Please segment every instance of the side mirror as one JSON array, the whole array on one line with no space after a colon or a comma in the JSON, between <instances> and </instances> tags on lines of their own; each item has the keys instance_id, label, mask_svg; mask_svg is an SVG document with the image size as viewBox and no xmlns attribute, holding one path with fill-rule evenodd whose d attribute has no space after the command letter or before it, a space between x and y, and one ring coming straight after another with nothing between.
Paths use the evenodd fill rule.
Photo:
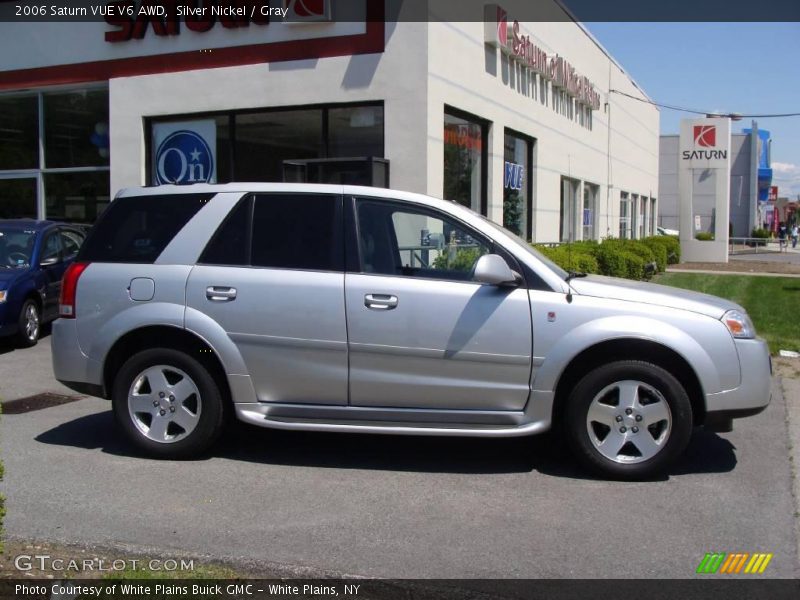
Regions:
<instances>
[{"instance_id":1,"label":"side mirror","mask_svg":"<svg viewBox=\"0 0 800 600\"><path fill-rule=\"evenodd\" d=\"M482 283L499 286L504 285L517 285L521 279L521 276L510 268L506 262L501 256L494 254L487 254L480 257L475 266L473 280Z\"/></svg>"},{"instance_id":2,"label":"side mirror","mask_svg":"<svg viewBox=\"0 0 800 600\"><path fill-rule=\"evenodd\" d=\"M40 261L40 266L49 266L54 265L60 262L60 258L57 256L51 256Z\"/></svg>"}]
</instances>

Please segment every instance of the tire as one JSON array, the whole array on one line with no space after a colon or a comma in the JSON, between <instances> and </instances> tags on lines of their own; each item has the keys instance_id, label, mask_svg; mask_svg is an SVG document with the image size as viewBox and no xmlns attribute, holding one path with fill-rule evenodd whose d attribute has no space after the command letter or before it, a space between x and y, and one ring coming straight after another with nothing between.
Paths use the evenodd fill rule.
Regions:
<instances>
[{"instance_id":1,"label":"tire","mask_svg":"<svg viewBox=\"0 0 800 600\"><path fill-rule=\"evenodd\" d=\"M665 369L651 363L636 361L617 361L599 367L590 372L579 381L568 398L564 424L569 446L579 462L592 471L606 478L629 480L647 479L664 471L684 450L691 436L693 421L691 405L688 395L677 379Z\"/></svg>"},{"instance_id":2,"label":"tire","mask_svg":"<svg viewBox=\"0 0 800 600\"><path fill-rule=\"evenodd\" d=\"M35 300L29 298L23 303L18 320L17 344L21 347L33 347L38 343L42 327L41 316L41 312L38 305Z\"/></svg>"},{"instance_id":3,"label":"tire","mask_svg":"<svg viewBox=\"0 0 800 600\"><path fill-rule=\"evenodd\" d=\"M170 349L153 349L139 352L126 361L118 372L113 384L112 403L116 420L127 436L139 449L156 458L180 459L197 457L210 447L222 431L225 412L221 393L213 378L199 362L183 352Z\"/></svg>"}]
</instances>

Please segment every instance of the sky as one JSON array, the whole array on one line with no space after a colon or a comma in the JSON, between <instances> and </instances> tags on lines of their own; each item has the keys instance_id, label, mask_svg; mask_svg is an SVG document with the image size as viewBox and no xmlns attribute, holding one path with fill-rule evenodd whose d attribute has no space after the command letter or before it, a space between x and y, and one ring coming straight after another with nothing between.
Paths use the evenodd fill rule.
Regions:
<instances>
[{"instance_id":1,"label":"sky","mask_svg":"<svg viewBox=\"0 0 800 600\"><path fill-rule=\"evenodd\" d=\"M711 112L754 114L800 113L800 23L607 23L592 22L584 24L654 102ZM783 118L756 118L759 128L769 130L772 138L773 185L779 186L779 195L796 199L800 194L800 116ZM678 134L680 120L694 115L661 108L660 114L661 134ZM733 133L749 127L753 119L745 118L733 124Z\"/></svg>"}]
</instances>

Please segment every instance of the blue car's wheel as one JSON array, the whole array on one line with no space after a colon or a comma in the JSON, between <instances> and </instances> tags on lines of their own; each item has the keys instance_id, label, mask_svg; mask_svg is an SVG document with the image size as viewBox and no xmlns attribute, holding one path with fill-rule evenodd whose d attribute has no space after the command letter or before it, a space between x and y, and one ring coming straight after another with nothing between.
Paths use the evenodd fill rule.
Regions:
<instances>
[{"instance_id":1,"label":"blue car's wheel","mask_svg":"<svg viewBox=\"0 0 800 600\"><path fill-rule=\"evenodd\" d=\"M41 316L38 304L32 299L28 299L23 304L18 321L18 327L17 340L20 346L27 347L31 347L37 344L41 330Z\"/></svg>"}]
</instances>

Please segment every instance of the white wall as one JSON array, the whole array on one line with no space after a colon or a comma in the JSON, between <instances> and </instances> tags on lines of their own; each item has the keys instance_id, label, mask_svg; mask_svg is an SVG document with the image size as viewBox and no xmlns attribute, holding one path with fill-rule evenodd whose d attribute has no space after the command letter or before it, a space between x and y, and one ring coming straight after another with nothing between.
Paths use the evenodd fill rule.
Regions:
<instances>
[{"instance_id":1,"label":"white wall","mask_svg":"<svg viewBox=\"0 0 800 600\"><path fill-rule=\"evenodd\" d=\"M173 114L180 115L199 112L328 103L383 100L385 104L385 155L390 161L392 187L424 193L428 166L422 140L426 139L426 56L427 50L426 23L390 24L386 24L386 49L384 53L201 70L112 79L109 83L111 148L111 189L113 195L119 188L145 184L145 152L144 123L146 118Z\"/></svg>"}]
</instances>

